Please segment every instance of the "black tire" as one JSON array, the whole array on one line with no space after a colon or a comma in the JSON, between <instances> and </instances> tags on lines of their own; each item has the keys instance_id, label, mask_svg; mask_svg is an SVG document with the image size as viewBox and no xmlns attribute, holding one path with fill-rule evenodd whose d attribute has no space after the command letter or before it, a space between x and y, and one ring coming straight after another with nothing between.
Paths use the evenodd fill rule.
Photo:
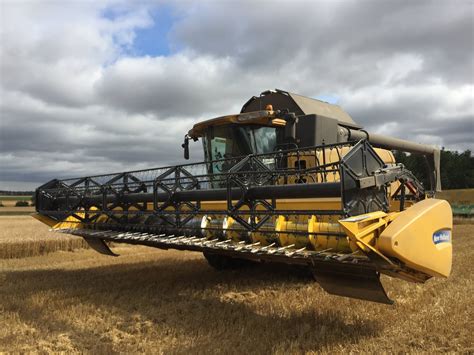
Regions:
<instances>
[{"instance_id":1,"label":"black tire","mask_svg":"<svg viewBox=\"0 0 474 355\"><path fill-rule=\"evenodd\" d=\"M248 267L256 263L249 260L231 257L212 253L208 253L204 252L203 254L210 266L217 270L225 270L238 269Z\"/></svg>"}]
</instances>

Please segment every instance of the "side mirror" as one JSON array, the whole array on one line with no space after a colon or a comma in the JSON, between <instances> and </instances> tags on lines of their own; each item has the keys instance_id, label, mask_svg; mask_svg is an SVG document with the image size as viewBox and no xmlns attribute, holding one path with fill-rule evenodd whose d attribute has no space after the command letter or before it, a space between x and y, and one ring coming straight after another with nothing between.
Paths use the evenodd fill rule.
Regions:
<instances>
[{"instance_id":1,"label":"side mirror","mask_svg":"<svg viewBox=\"0 0 474 355\"><path fill-rule=\"evenodd\" d=\"M189 139L188 135L185 135L184 140L184 144L183 142L182 146L184 150L184 158L185 160L189 160Z\"/></svg>"}]
</instances>

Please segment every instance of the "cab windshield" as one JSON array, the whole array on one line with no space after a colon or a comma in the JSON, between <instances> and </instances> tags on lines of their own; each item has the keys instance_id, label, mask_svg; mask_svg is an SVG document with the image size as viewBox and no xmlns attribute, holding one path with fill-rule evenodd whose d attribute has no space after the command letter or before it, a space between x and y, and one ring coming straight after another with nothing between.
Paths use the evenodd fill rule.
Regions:
<instances>
[{"instance_id":1,"label":"cab windshield","mask_svg":"<svg viewBox=\"0 0 474 355\"><path fill-rule=\"evenodd\" d=\"M275 150L277 143L277 128L273 127L252 125L228 125L211 127L205 135L203 141L206 159L208 161L224 159L252 154L261 154L270 153ZM224 172L228 170L222 162L214 162L211 167L213 173Z\"/></svg>"}]
</instances>

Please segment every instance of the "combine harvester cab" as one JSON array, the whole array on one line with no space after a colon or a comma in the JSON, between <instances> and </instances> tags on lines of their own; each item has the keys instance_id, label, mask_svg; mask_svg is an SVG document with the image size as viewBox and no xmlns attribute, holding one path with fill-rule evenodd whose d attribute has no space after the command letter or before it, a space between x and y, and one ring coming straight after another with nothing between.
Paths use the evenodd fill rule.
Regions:
<instances>
[{"instance_id":1,"label":"combine harvester cab","mask_svg":"<svg viewBox=\"0 0 474 355\"><path fill-rule=\"evenodd\" d=\"M380 282L380 274L421 283L432 277L448 277L451 269L452 249L451 239L452 223L451 208L446 201L433 198L435 191L439 189L439 150L433 147L368 133L355 123L340 107L278 90L265 92L247 101L240 114L221 117L196 124L187 134L183 145L185 158L189 158L189 140L202 140L205 156L204 162L123 173L50 181L36 190L36 217L56 231L83 237L92 248L103 254L115 256L106 242L137 244L165 249L169 248L202 252L212 267L221 269L238 266L248 261L262 262L267 261L301 265L311 268L317 282L330 294L392 304ZM391 149L426 155L431 187L430 192L402 165L395 162Z\"/></svg>"}]
</instances>

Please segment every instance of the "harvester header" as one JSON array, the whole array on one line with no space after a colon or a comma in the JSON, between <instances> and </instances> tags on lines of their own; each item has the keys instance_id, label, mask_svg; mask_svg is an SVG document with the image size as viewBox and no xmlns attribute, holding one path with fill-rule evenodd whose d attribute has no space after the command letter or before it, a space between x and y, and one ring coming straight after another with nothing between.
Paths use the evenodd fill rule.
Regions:
<instances>
[{"instance_id":1,"label":"harvester header","mask_svg":"<svg viewBox=\"0 0 474 355\"><path fill-rule=\"evenodd\" d=\"M205 162L121 173L62 180L51 180L36 190L36 217L57 231L83 237L91 247L104 254L115 255L107 245L107 241L202 252L212 267L222 269L260 262L279 262L308 266L318 282L328 293L384 303L391 303L380 282L380 274L422 283L432 277L446 277L450 274L452 249L451 242L452 219L449 203L433 198L439 187L439 151L433 147L368 133L338 106L277 90L264 92L246 103L239 114L224 116L195 124L185 136L184 148L185 158L189 158L189 140L202 140ZM425 187L401 164L397 164L390 148L426 155L431 187Z\"/></svg>"}]
</instances>

